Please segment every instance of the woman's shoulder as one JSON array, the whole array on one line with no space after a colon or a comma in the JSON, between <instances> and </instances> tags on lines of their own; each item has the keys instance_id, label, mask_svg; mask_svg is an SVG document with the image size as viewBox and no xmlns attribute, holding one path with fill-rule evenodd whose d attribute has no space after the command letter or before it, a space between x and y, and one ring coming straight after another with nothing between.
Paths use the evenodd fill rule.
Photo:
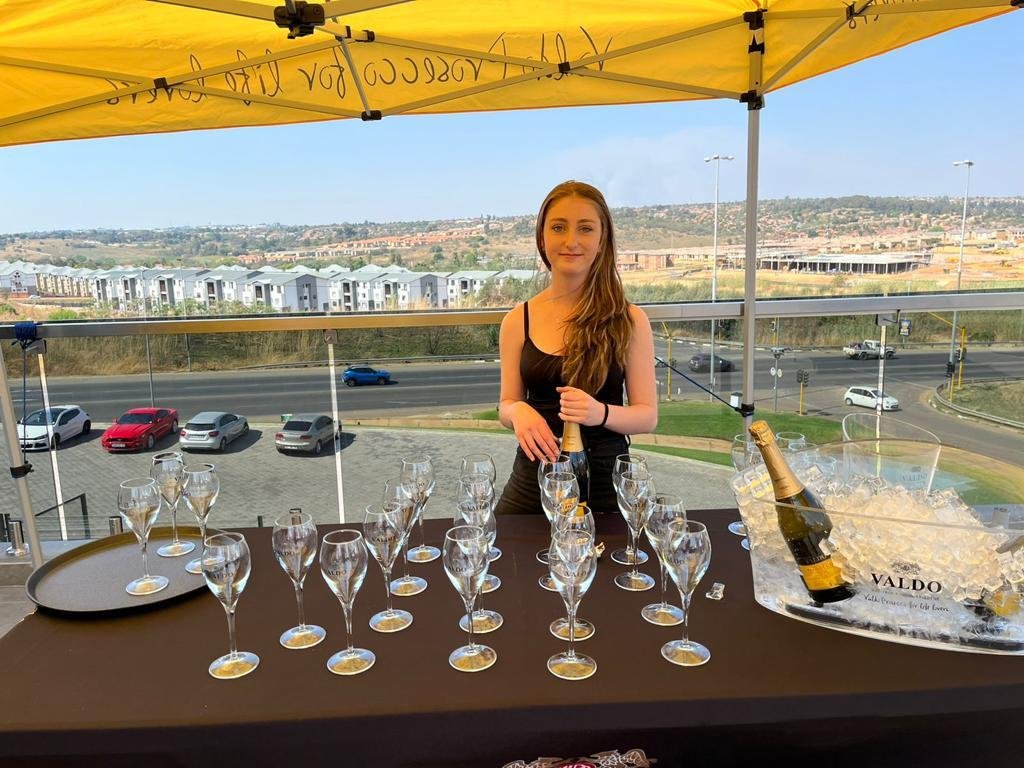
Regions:
<instances>
[{"instance_id":1,"label":"woman's shoulder","mask_svg":"<svg viewBox=\"0 0 1024 768\"><path fill-rule=\"evenodd\" d=\"M646 313L643 309L632 303L628 303L628 308L629 316L634 326L650 326L650 321Z\"/></svg>"}]
</instances>

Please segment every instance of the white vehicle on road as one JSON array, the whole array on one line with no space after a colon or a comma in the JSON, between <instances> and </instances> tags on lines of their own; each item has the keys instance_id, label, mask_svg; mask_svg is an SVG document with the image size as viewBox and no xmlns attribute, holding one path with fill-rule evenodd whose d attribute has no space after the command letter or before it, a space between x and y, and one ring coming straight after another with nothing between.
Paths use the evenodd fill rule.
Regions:
<instances>
[{"instance_id":1,"label":"white vehicle on road","mask_svg":"<svg viewBox=\"0 0 1024 768\"><path fill-rule=\"evenodd\" d=\"M883 411L894 411L899 409L899 400L877 389L862 387L850 387L845 393L843 398L846 405L856 405L874 409L880 398Z\"/></svg>"},{"instance_id":2,"label":"white vehicle on road","mask_svg":"<svg viewBox=\"0 0 1024 768\"><path fill-rule=\"evenodd\" d=\"M31 413L18 423L17 430L21 445L24 450L45 450L51 446L55 449L62 443L75 436L88 434L91 429L90 415L77 405L59 405L49 408L49 418L45 409L38 410ZM48 421L52 428L52 442L49 436L47 427Z\"/></svg>"}]
</instances>

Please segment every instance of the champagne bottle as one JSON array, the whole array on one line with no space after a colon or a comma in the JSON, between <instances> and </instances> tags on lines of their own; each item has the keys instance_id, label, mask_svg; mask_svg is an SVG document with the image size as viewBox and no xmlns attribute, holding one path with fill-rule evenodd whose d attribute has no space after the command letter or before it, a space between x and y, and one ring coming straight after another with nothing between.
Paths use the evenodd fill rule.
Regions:
<instances>
[{"instance_id":1,"label":"champagne bottle","mask_svg":"<svg viewBox=\"0 0 1024 768\"><path fill-rule=\"evenodd\" d=\"M832 524L820 501L796 476L786 461L771 429L765 421L755 421L748 430L762 455L773 486L779 527L800 571L801 578L810 596L818 603L838 602L853 597L854 591L843 579L840 571L831 558L827 543Z\"/></svg>"},{"instance_id":2,"label":"champagne bottle","mask_svg":"<svg viewBox=\"0 0 1024 768\"><path fill-rule=\"evenodd\" d=\"M575 476L579 485L580 495L579 500L582 505L586 505L589 499L590 479L589 463L582 441L580 425L574 422L564 422L563 429L561 451L569 457L572 472Z\"/></svg>"}]
</instances>

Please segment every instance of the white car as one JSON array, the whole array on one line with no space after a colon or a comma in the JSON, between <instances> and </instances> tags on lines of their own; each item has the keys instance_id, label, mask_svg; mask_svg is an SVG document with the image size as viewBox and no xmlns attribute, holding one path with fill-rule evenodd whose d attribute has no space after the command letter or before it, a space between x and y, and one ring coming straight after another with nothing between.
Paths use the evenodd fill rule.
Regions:
<instances>
[{"instance_id":1,"label":"white car","mask_svg":"<svg viewBox=\"0 0 1024 768\"><path fill-rule=\"evenodd\" d=\"M21 445L24 450L45 450L51 446L47 428L47 420L52 426L52 446L55 450L62 443L77 435L87 435L91 429L90 415L77 405L60 405L51 407L49 411L49 420L44 409L32 412L17 424L17 430Z\"/></svg>"},{"instance_id":2,"label":"white car","mask_svg":"<svg viewBox=\"0 0 1024 768\"><path fill-rule=\"evenodd\" d=\"M846 405L854 405L866 407L874 409L878 400L881 399L882 411L894 411L899 409L899 401L895 398L877 389L862 387L851 387L844 393L844 401Z\"/></svg>"},{"instance_id":3,"label":"white car","mask_svg":"<svg viewBox=\"0 0 1024 768\"><path fill-rule=\"evenodd\" d=\"M179 435L179 444L182 449L203 449L224 451L230 442L250 431L246 417L224 412L201 412L188 420Z\"/></svg>"}]
</instances>

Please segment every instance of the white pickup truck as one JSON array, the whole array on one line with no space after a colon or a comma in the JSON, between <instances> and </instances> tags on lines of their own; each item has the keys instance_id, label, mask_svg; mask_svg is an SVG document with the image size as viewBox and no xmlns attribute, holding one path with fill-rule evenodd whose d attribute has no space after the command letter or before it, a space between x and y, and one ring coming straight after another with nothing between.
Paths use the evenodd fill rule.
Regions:
<instances>
[{"instance_id":1,"label":"white pickup truck","mask_svg":"<svg viewBox=\"0 0 1024 768\"><path fill-rule=\"evenodd\" d=\"M891 359L895 353L895 348L888 346L884 347L884 353L882 348L878 341L869 339L863 341L844 346L843 351L846 356L850 359L859 359L878 358L884 354L885 359Z\"/></svg>"}]
</instances>

